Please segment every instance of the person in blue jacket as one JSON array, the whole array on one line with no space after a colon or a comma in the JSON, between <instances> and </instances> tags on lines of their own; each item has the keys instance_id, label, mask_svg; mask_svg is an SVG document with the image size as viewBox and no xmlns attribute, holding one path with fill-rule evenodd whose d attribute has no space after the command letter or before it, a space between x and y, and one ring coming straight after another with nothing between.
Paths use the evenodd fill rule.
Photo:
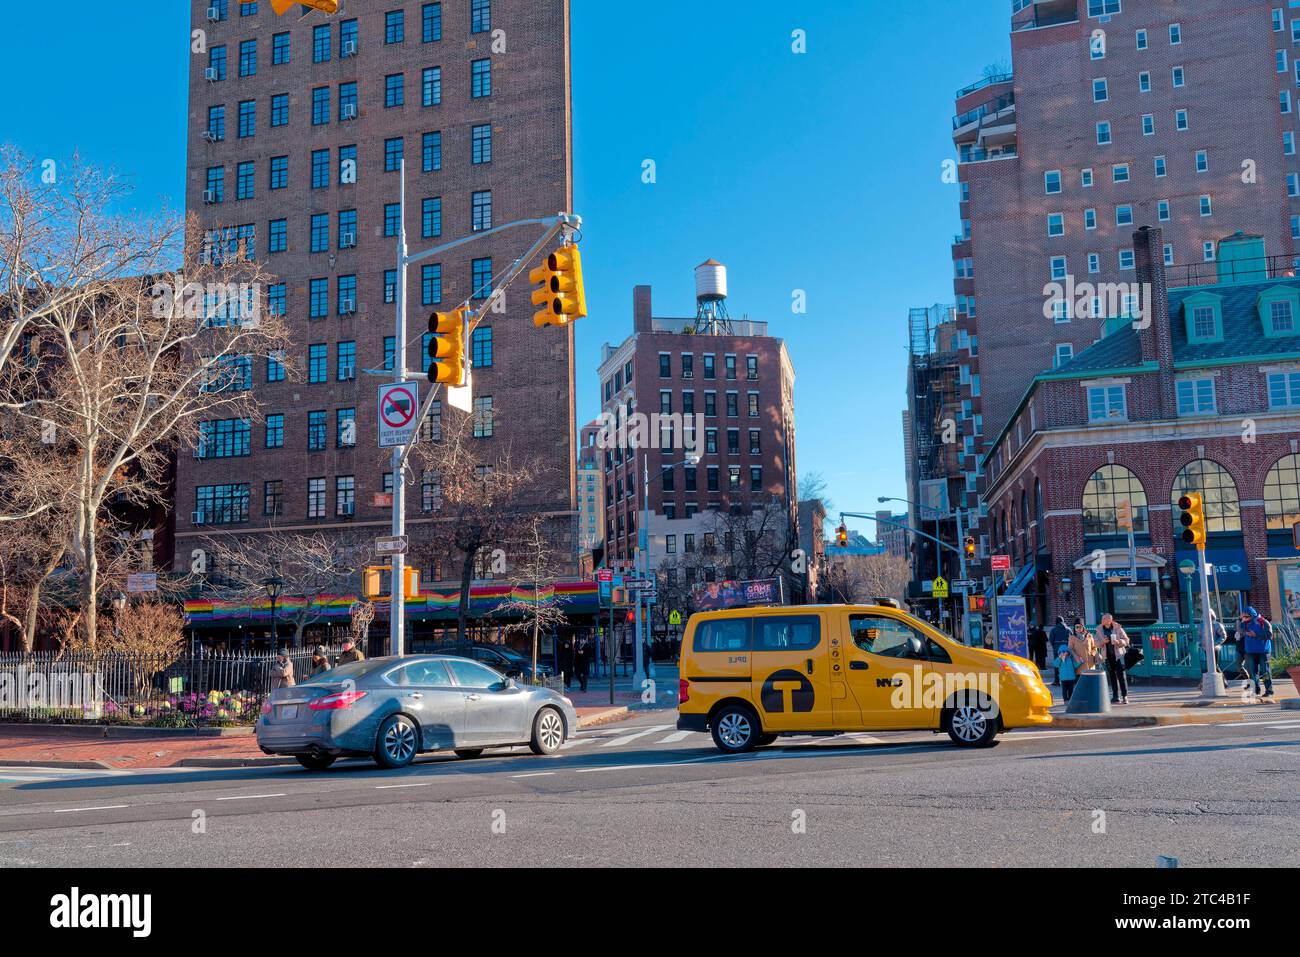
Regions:
<instances>
[{"instance_id":1,"label":"person in blue jacket","mask_svg":"<svg viewBox=\"0 0 1300 957\"><path fill-rule=\"evenodd\" d=\"M1241 641L1245 668L1248 680L1253 681L1255 693L1259 695L1261 680L1263 684L1263 700L1272 700L1273 694L1270 657L1272 649L1272 624L1252 607L1247 607L1241 614L1237 637Z\"/></svg>"}]
</instances>

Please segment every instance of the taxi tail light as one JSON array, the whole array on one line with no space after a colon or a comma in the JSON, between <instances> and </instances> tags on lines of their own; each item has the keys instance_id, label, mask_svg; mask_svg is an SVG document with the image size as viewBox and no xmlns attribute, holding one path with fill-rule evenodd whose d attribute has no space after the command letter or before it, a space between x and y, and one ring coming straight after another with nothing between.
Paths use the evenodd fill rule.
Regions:
<instances>
[{"instance_id":1,"label":"taxi tail light","mask_svg":"<svg viewBox=\"0 0 1300 957\"><path fill-rule=\"evenodd\" d=\"M355 690L335 693L318 698L309 702L308 707L314 711L346 709L365 696L367 692Z\"/></svg>"},{"instance_id":2,"label":"taxi tail light","mask_svg":"<svg viewBox=\"0 0 1300 957\"><path fill-rule=\"evenodd\" d=\"M689 699L689 684L687 679L683 678L679 678L679 704L687 702Z\"/></svg>"}]
</instances>

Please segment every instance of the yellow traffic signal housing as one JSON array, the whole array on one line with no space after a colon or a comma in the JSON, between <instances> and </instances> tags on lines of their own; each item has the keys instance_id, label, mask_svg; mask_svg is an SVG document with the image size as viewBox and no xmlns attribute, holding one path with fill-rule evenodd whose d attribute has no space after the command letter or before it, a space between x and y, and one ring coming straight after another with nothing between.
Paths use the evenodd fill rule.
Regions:
<instances>
[{"instance_id":1,"label":"yellow traffic signal housing","mask_svg":"<svg viewBox=\"0 0 1300 957\"><path fill-rule=\"evenodd\" d=\"M387 565L365 567L362 574L363 586L363 595L367 600L386 599L391 597L391 591L383 586L385 577L391 582L392 567ZM406 599L414 599L419 597L420 572L418 568L404 566L404 584L403 594Z\"/></svg>"},{"instance_id":2,"label":"yellow traffic signal housing","mask_svg":"<svg viewBox=\"0 0 1300 957\"><path fill-rule=\"evenodd\" d=\"M973 537L969 536L965 538L964 545L965 551L967 558L974 558L976 554L976 544Z\"/></svg>"},{"instance_id":3,"label":"yellow traffic signal housing","mask_svg":"<svg viewBox=\"0 0 1300 957\"><path fill-rule=\"evenodd\" d=\"M301 6L328 14L333 14L337 12L339 7L339 0L271 0L271 8L277 16L282 15L295 6ZM256 0L240 0L241 4L256 2Z\"/></svg>"},{"instance_id":4,"label":"yellow traffic signal housing","mask_svg":"<svg viewBox=\"0 0 1300 957\"><path fill-rule=\"evenodd\" d=\"M414 599L419 597L420 574L419 569L409 566L404 566L404 576L405 580L404 597L409 600Z\"/></svg>"},{"instance_id":5,"label":"yellow traffic signal housing","mask_svg":"<svg viewBox=\"0 0 1300 957\"><path fill-rule=\"evenodd\" d=\"M381 590L381 574L386 568L382 566L372 566L364 569L362 574L363 582L363 596L368 600L373 600L379 598L384 594Z\"/></svg>"},{"instance_id":6,"label":"yellow traffic signal housing","mask_svg":"<svg viewBox=\"0 0 1300 957\"><path fill-rule=\"evenodd\" d=\"M463 308L447 313L434 313L430 316L428 329L431 336L428 347L429 364L427 375L429 383L459 386L464 382L467 368L465 322L467 311Z\"/></svg>"},{"instance_id":7,"label":"yellow traffic signal housing","mask_svg":"<svg viewBox=\"0 0 1300 957\"><path fill-rule=\"evenodd\" d=\"M534 316L534 324L539 328L551 325L563 325L587 315L585 293L580 252L576 246L566 245L550 254L545 262L529 273L529 281L537 286L532 295L533 304L542 307Z\"/></svg>"},{"instance_id":8,"label":"yellow traffic signal housing","mask_svg":"<svg viewBox=\"0 0 1300 957\"><path fill-rule=\"evenodd\" d=\"M843 523L837 530L836 535L836 539L838 547L847 547L848 543L848 532L847 528Z\"/></svg>"},{"instance_id":9,"label":"yellow traffic signal housing","mask_svg":"<svg viewBox=\"0 0 1300 957\"><path fill-rule=\"evenodd\" d=\"M1124 500L1117 503L1116 509L1117 525L1120 530L1127 531L1133 531L1133 512L1130 500Z\"/></svg>"},{"instance_id":10,"label":"yellow traffic signal housing","mask_svg":"<svg viewBox=\"0 0 1300 957\"><path fill-rule=\"evenodd\" d=\"M1183 542L1203 548L1207 540L1203 497L1197 493L1190 493L1180 498L1178 504L1181 511L1180 521L1183 527L1182 538Z\"/></svg>"}]
</instances>

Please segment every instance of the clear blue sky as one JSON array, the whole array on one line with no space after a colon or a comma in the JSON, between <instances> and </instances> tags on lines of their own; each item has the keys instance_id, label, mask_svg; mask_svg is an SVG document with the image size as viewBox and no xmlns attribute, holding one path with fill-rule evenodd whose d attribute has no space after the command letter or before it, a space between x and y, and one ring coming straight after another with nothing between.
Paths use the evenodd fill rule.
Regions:
<instances>
[{"instance_id":1,"label":"clear blue sky","mask_svg":"<svg viewBox=\"0 0 1300 957\"><path fill-rule=\"evenodd\" d=\"M590 316L578 325L578 421L598 414L596 370L601 343L622 340L631 329L631 290L638 282L654 285L657 314L693 313L693 266L712 256L729 266L731 312L770 322L771 333L785 338L796 369L797 456L800 473L822 472L838 508L874 512L877 495L905 495L901 429L908 307L952 299L949 241L957 229L956 186L941 183L941 163L954 154L949 133L954 89L978 78L986 64L1008 57L1008 0L935 0L919 4L846 0L699 0L652 5L573 0L577 211L585 218L584 257ZM67 158L75 149L94 164L112 166L135 183L140 209L179 208L183 198L189 5L181 0L134 0L100 6L110 14L50 27L50 19L88 13L89 0L66 7L12 3L0 42L0 87L16 94L0 130L0 138L39 158ZM791 33L806 30L807 53L793 54ZM807 292L807 313L792 314L793 291ZM642 183L642 162L656 161L657 183ZM849 523L874 537L874 523Z\"/></svg>"}]
</instances>

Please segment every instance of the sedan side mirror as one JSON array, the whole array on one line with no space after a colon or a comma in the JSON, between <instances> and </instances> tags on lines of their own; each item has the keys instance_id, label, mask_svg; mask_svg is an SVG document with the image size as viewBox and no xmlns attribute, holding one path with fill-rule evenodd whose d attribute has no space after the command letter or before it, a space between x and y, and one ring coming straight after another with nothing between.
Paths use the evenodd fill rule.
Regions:
<instances>
[{"instance_id":1,"label":"sedan side mirror","mask_svg":"<svg viewBox=\"0 0 1300 957\"><path fill-rule=\"evenodd\" d=\"M514 679L507 676L500 684L498 690L503 691L507 691L515 689L517 685Z\"/></svg>"}]
</instances>

